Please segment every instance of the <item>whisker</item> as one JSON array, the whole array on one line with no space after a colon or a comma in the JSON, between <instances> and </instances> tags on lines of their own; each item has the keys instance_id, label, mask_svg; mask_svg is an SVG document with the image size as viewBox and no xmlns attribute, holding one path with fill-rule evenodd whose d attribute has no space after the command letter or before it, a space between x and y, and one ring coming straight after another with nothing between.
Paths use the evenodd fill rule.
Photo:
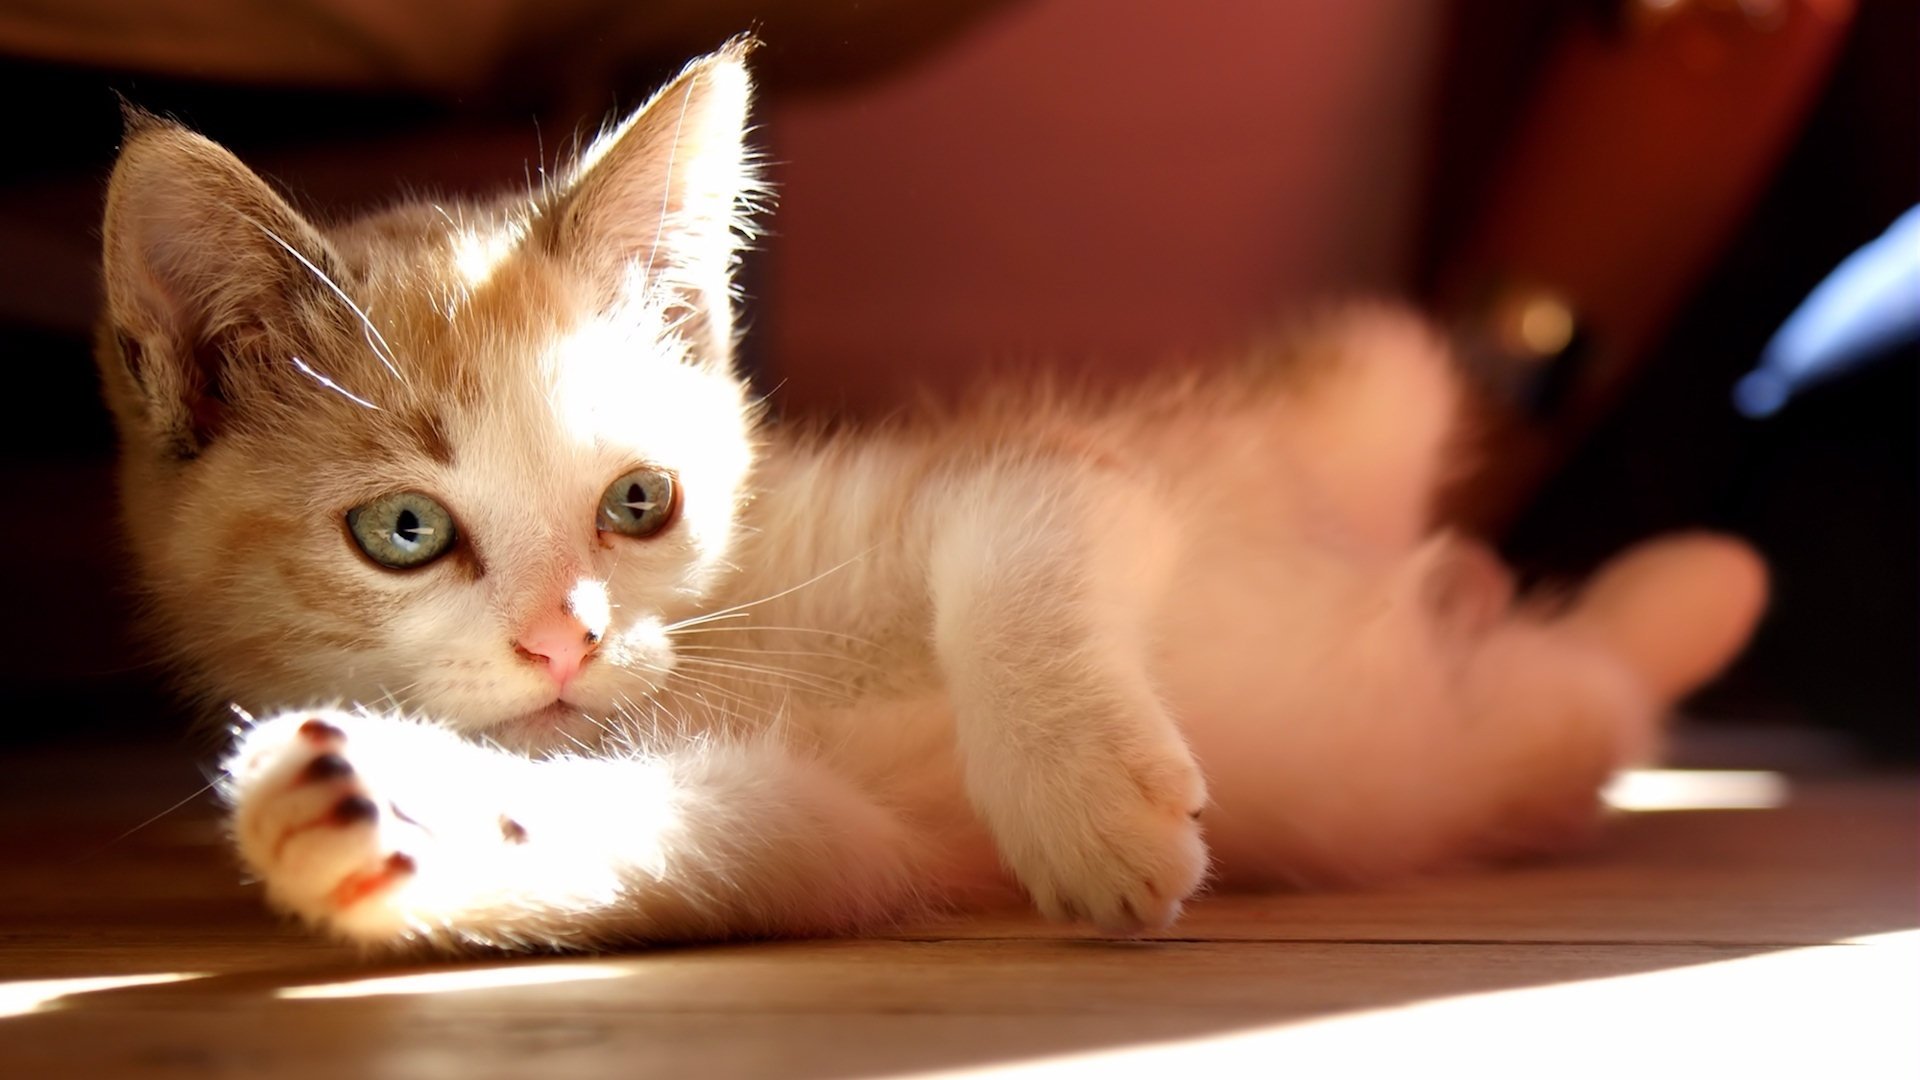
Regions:
<instances>
[{"instance_id":1,"label":"whisker","mask_svg":"<svg viewBox=\"0 0 1920 1080\"><path fill-rule=\"evenodd\" d=\"M539 118L537 114L532 118L536 136L536 149L539 166L537 170L541 178L541 188L540 195L543 200L550 195L550 179L544 152L544 140Z\"/></svg>"},{"instance_id":2,"label":"whisker","mask_svg":"<svg viewBox=\"0 0 1920 1080\"><path fill-rule=\"evenodd\" d=\"M363 338L374 353L398 379L398 373L392 360L391 349L387 347L383 337L379 337L378 332L371 321L370 316L364 312L357 312L360 316L363 326Z\"/></svg>"},{"instance_id":3,"label":"whisker","mask_svg":"<svg viewBox=\"0 0 1920 1080\"><path fill-rule=\"evenodd\" d=\"M636 701L631 695L621 692L617 703L626 726L624 741L629 750L637 752L657 752L663 736L663 729L669 727L680 728L683 717L668 710L660 700L652 695L660 691L650 683L650 694L644 701Z\"/></svg>"},{"instance_id":4,"label":"whisker","mask_svg":"<svg viewBox=\"0 0 1920 1080\"><path fill-rule=\"evenodd\" d=\"M72 866L88 861L162 819L174 813L219 786L224 777L216 777L207 783L168 807L73 860ZM245 712L236 708L236 712Z\"/></svg>"},{"instance_id":5,"label":"whisker","mask_svg":"<svg viewBox=\"0 0 1920 1080\"><path fill-rule=\"evenodd\" d=\"M867 549L831 567L796 585L756 600L735 605L663 627L663 631L670 632L685 626L694 626L704 622L771 602L807 587L863 559L881 546L876 544Z\"/></svg>"},{"instance_id":6,"label":"whisker","mask_svg":"<svg viewBox=\"0 0 1920 1080\"><path fill-rule=\"evenodd\" d=\"M693 652L718 652L757 656L798 656L824 658L858 665L876 671L887 671L885 667L864 658L844 653L824 650L770 649L705 644L677 643L674 647L676 653ZM755 627L744 627L727 629L752 629Z\"/></svg>"},{"instance_id":7,"label":"whisker","mask_svg":"<svg viewBox=\"0 0 1920 1080\"><path fill-rule=\"evenodd\" d=\"M671 141L664 179L662 185L662 202L656 224L656 231L646 262L642 265L643 272L651 272L655 264L671 201L673 177L684 119L690 102L693 87L690 82L684 93Z\"/></svg>"},{"instance_id":8,"label":"whisker","mask_svg":"<svg viewBox=\"0 0 1920 1080\"><path fill-rule=\"evenodd\" d=\"M889 655L894 655L878 643L852 634L813 627L755 624L746 624L741 626L697 627L672 631L677 634L728 633L744 633L750 631L797 633L809 633L847 641L868 647Z\"/></svg>"},{"instance_id":9,"label":"whisker","mask_svg":"<svg viewBox=\"0 0 1920 1080\"><path fill-rule=\"evenodd\" d=\"M582 716L605 735L616 738L620 737L621 733L613 724L610 719L598 717L583 711Z\"/></svg>"},{"instance_id":10,"label":"whisker","mask_svg":"<svg viewBox=\"0 0 1920 1080\"><path fill-rule=\"evenodd\" d=\"M681 664L702 666L713 671L739 672L788 680L803 687L823 692L833 692L850 698L857 695L857 684L821 674L749 664L705 657L680 657ZM755 680L765 686L764 680Z\"/></svg>"},{"instance_id":11,"label":"whisker","mask_svg":"<svg viewBox=\"0 0 1920 1080\"><path fill-rule=\"evenodd\" d=\"M289 359L295 367L325 388L333 391L356 404L373 411L380 411L377 405L347 390L330 378L317 371L299 357L290 355Z\"/></svg>"},{"instance_id":12,"label":"whisker","mask_svg":"<svg viewBox=\"0 0 1920 1080\"><path fill-rule=\"evenodd\" d=\"M670 693L678 692L671 684L676 681L686 682L703 688L749 712L766 713L766 705L748 696L740 694L715 681L682 671L670 671L655 667L663 674L668 676L669 684L665 692Z\"/></svg>"},{"instance_id":13,"label":"whisker","mask_svg":"<svg viewBox=\"0 0 1920 1080\"><path fill-rule=\"evenodd\" d=\"M855 691L847 687L810 682L800 677L779 673L749 671L729 672L728 677L741 686L759 688L764 691L786 693L797 691L818 695L824 698L843 703L854 701L857 697ZM713 669L721 672L727 669Z\"/></svg>"},{"instance_id":14,"label":"whisker","mask_svg":"<svg viewBox=\"0 0 1920 1080\"><path fill-rule=\"evenodd\" d=\"M707 691L746 710L764 712L766 707L763 703L743 694L737 692L716 681L682 671L677 671L672 675L675 680L687 682L703 688Z\"/></svg>"},{"instance_id":15,"label":"whisker","mask_svg":"<svg viewBox=\"0 0 1920 1080\"><path fill-rule=\"evenodd\" d=\"M424 678L414 680L397 688L389 689L382 689L379 697L375 700L395 709L404 708L398 696L415 688L425 681Z\"/></svg>"},{"instance_id":16,"label":"whisker","mask_svg":"<svg viewBox=\"0 0 1920 1080\"><path fill-rule=\"evenodd\" d=\"M675 623L663 628L662 633L674 633L679 632L684 628L697 626L712 622L730 619L749 619L753 616L748 612L728 611L692 617Z\"/></svg>"},{"instance_id":17,"label":"whisker","mask_svg":"<svg viewBox=\"0 0 1920 1080\"><path fill-rule=\"evenodd\" d=\"M261 222L247 216L248 220L306 268L356 315L362 324L370 346L393 377L402 382L406 381L393 360L390 347L366 313L339 285L303 254Z\"/></svg>"}]
</instances>

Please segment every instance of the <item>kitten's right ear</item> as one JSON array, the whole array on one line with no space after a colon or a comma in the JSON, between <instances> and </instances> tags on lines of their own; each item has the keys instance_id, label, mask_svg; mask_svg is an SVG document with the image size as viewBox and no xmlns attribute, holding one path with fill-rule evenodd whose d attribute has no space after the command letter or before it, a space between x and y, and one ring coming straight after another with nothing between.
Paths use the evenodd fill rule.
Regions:
<instances>
[{"instance_id":1,"label":"kitten's right ear","mask_svg":"<svg viewBox=\"0 0 1920 1080\"><path fill-rule=\"evenodd\" d=\"M108 188L103 234L103 265L109 339L102 343L101 372L125 436L142 435L162 452L191 458L217 433L231 405L246 394L253 381L243 360L268 338L291 327L295 299L312 291L315 278L288 248L326 270L336 262L320 234L264 182L222 147L176 124L123 104L125 134Z\"/></svg>"}]
</instances>

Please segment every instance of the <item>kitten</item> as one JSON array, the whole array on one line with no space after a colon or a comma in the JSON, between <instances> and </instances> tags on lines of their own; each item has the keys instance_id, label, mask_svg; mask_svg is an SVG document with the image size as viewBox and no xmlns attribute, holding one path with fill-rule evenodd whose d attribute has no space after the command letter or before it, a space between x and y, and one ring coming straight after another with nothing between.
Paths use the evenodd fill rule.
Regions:
<instances>
[{"instance_id":1,"label":"kitten","mask_svg":"<svg viewBox=\"0 0 1920 1080\"><path fill-rule=\"evenodd\" d=\"M696 62L633 117L594 143L553 190L455 204L411 203L333 228L309 222L223 149L173 124L134 114L108 191L101 376L122 436L123 514L158 636L197 696L272 716L242 732L226 763L236 845L275 905L338 937L373 945L597 947L621 942L850 931L934 905L981 905L1022 891L1045 915L1123 932L1168 925L1206 880L1238 887L1353 882L1554 846L1586 833L1608 773L1651 751L1664 707L1718 670L1747 637L1765 593L1760 562L1737 541L1693 534L1630 550L1560 609L1514 599L1507 573L1487 550L1429 525L1459 391L1445 350L1416 319L1388 309L1355 309L1253 350L1234 371L1162 378L1120 395L1001 391L958 413L836 434L770 425L733 369L732 269L757 187L744 137L750 82L737 44Z\"/></svg>"}]
</instances>

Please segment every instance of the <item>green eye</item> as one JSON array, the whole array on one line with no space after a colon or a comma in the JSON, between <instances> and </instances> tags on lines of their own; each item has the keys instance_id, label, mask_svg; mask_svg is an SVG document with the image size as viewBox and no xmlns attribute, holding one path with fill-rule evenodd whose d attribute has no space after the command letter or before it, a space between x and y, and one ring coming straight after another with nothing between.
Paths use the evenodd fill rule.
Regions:
<instances>
[{"instance_id":1,"label":"green eye","mask_svg":"<svg viewBox=\"0 0 1920 1080\"><path fill-rule=\"evenodd\" d=\"M441 504L425 494L405 492L380 497L349 511L346 516L348 527L356 543L365 554L381 565L395 569L413 569L433 561L452 547L456 534L451 516Z\"/></svg>"},{"instance_id":2,"label":"green eye","mask_svg":"<svg viewBox=\"0 0 1920 1080\"><path fill-rule=\"evenodd\" d=\"M671 476L664 471L641 466L623 475L613 482L602 496L597 523L598 529L635 537L646 537L657 533L671 521L675 510L676 490Z\"/></svg>"}]
</instances>

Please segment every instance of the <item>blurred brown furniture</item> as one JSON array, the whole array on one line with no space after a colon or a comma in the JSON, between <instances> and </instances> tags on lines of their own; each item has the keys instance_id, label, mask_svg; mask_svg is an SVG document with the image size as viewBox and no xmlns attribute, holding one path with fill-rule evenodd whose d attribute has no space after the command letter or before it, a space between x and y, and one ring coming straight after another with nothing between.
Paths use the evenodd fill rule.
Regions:
<instances>
[{"instance_id":1,"label":"blurred brown furniture","mask_svg":"<svg viewBox=\"0 0 1920 1080\"><path fill-rule=\"evenodd\" d=\"M1475 530L1497 534L1623 392L1669 322L1749 212L1810 107L1854 15L1852 0L1668 0L1623 4L1612 22L1576 21L1555 44L1459 246L1441 257L1441 301L1459 317L1470 354L1505 398L1493 402L1482 470L1462 496L1456 513Z\"/></svg>"}]
</instances>

